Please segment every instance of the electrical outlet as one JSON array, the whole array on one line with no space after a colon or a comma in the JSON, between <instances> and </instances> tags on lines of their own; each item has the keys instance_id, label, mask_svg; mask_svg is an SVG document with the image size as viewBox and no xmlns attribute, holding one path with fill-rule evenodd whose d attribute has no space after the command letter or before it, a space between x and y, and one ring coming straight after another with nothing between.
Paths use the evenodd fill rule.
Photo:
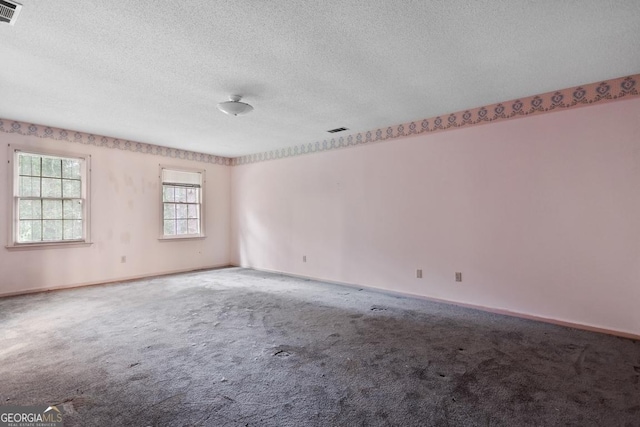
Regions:
<instances>
[{"instance_id":1,"label":"electrical outlet","mask_svg":"<svg viewBox=\"0 0 640 427\"><path fill-rule=\"evenodd\" d=\"M455 274L455 278L456 282L462 282L462 273L460 272L456 272Z\"/></svg>"},{"instance_id":2,"label":"electrical outlet","mask_svg":"<svg viewBox=\"0 0 640 427\"><path fill-rule=\"evenodd\" d=\"M305 264L307 262L307 258L306 255L303 255L303 259L302 259Z\"/></svg>"},{"instance_id":3,"label":"electrical outlet","mask_svg":"<svg viewBox=\"0 0 640 427\"><path fill-rule=\"evenodd\" d=\"M418 278L422 278L423 277L422 274L422 269L417 269L416 273L416 277Z\"/></svg>"},{"instance_id":4,"label":"electrical outlet","mask_svg":"<svg viewBox=\"0 0 640 427\"><path fill-rule=\"evenodd\" d=\"M126 263L126 256L122 255L124 256L121 256L121 263Z\"/></svg>"}]
</instances>

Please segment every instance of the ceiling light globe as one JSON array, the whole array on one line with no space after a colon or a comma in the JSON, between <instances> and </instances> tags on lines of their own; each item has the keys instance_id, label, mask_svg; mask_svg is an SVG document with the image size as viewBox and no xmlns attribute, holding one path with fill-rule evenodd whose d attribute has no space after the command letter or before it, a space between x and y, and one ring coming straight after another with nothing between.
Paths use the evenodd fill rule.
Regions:
<instances>
[{"instance_id":1,"label":"ceiling light globe","mask_svg":"<svg viewBox=\"0 0 640 427\"><path fill-rule=\"evenodd\" d=\"M218 104L217 106L219 110L226 114L236 116L246 114L253 111L253 107L245 102L240 102L241 96L235 95L230 97L230 101L223 102Z\"/></svg>"}]
</instances>

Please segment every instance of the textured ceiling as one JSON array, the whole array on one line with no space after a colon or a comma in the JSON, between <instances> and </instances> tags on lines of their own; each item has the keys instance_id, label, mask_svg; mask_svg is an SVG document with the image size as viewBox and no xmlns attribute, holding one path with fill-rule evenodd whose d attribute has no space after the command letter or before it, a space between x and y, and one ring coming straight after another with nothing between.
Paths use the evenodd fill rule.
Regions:
<instances>
[{"instance_id":1,"label":"textured ceiling","mask_svg":"<svg viewBox=\"0 0 640 427\"><path fill-rule=\"evenodd\" d=\"M311 2L302 0L238 1L186 0L177 3L163 0L20 0L24 6L15 26L0 25L0 117L231 157L331 138L327 130L343 126L350 129L345 135L511 99L640 72L640 0L515 0L509 1L469 0L415 1L355 0ZM231 94L241 94L256 110L245 117L225 116L215 108Z\"/></svg>"}]
</instances>

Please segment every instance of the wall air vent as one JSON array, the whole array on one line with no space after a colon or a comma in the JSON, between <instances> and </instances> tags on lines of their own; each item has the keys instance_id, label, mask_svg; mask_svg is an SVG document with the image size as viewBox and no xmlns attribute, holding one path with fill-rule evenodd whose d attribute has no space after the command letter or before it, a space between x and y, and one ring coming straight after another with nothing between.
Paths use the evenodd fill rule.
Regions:
<instances>
[{"instance_id":1,"label":"wall air vent","mask_svg":"<svg viewBox=\"0 0 640 427\"><path fill-rule=\"evenodd\" d=\"M340 127L335 129L329 130L326 132L333 133L341 132L347 130L349 130L348 129L344 127Z\"/></svg>"},{"instance_id":2,"label":"wall air vent","mask_svg":"<svg viewBox=\"0 0 640 427\"><path fill-rule=\"evenodd\" d=\"M0 23L7 23L10 25L14 25L20 12L22 5L18 3L6 0L0 0Z\"/></svg>"}]
</instances>

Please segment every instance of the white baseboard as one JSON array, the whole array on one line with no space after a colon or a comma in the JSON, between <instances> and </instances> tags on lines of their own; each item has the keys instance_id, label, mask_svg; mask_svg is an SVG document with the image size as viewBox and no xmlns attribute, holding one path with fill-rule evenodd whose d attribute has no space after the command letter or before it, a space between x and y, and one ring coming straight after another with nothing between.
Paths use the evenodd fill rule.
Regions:
<instances>
[{"instance_id":1,"label":"white baseboard","mask_svg":"<svg viewBox=\"0 0 640 427\"><path fill-rule=\"evenodd\" d=\"M212 270L217 269L231 267L229 264L222 264L218 265L208 266L203 267L184 269L172 270L155 273L123 277L100 281L87 282L43 288L36 288L4 293L0 292L0 297L6 297L29 294L45 292L68 289L91 286L119 283L165 276L200 271Z\"/></svg>"},{"instance_id":2,"label":"white baseboard","mask_svg":"<svg viewBox=\"0 0 640 427\"><path fill-rule=\"evenodd\" d=\"M275 270L246 267L231 265L234 267L247 268L259 271L284 275L297 278L306 279L334 284L354 288L361 288L391 295L422 299L423 300L459 306L497 314L537 321L562 326L583 330L611 335L640 341L640 335L631 332L616 330L590 325L550 318L499 308L488 307L474 304L442 299L415 294L356 284L336 281L284 272Z\"/></svg>"}]
</instances>

